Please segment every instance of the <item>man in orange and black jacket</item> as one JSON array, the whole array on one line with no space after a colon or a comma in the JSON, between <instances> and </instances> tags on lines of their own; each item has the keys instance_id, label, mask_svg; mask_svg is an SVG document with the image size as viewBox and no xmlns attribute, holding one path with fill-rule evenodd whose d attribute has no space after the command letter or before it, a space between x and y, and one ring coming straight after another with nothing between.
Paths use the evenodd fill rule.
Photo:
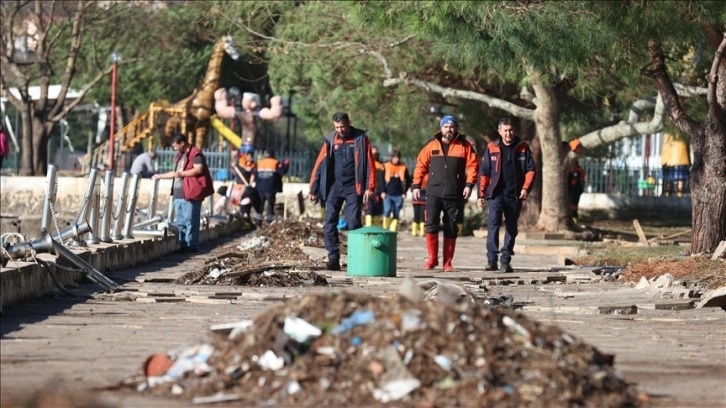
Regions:
<instances>
[{"instance_id":1,"label":"man in orange and black jacket","mask_svg":"<svg viewBox=\"0 0 726 408\"><path fill-rule=\"evenodd\" d=\"M516 237L518 233L518 220L522 206L522 202L527 199L532 188L536 173L536 168L531 151L527 143L515 136L515 132L511 118L501 118L497 128L500 138L488 144L481 161L479 177L478 206L482 207L488 202L487 266L484 270L493 271L498 271L497 258L499 252L499 232L502 221L502 214L504 214L505 232L504 242L501 251L501 267L500 272L514 272L510 264Z\"/></svg>"},{"instance_id":2,"label":"man in orange and black jacket","mask_svg":"<svg viewBox=\"0 0 726 408\"><path fill-rule=\"evenodd\" d=\"M348 113L336 112L333 116L334 130L325 135L323 144L312 171L310 182L309 200L314 201L320 197L326 204L326 210L324 230L324 241L328 254L328 262L326 266L328 270L340 270L339 236L337 227L341 208L345 201L345 218L350 231L361 227L361 206L374 193L376 185L374 161L370 142L367 136L367 131L351 127Z\"/></svg>"},{"instance_id":3,"label":"man in orange and black jacket","mask_svg":"<svg viewBox=\"0 0 726 408\"><path fill-rule=\"evenodd\" d=\"M443 254L444 272L453 271L452 260L454 255L457 235L457 225L458 213L463 207L462 203L469 198L477 181L478 163L474 147L466 140L464 135L458 133L458 123L453 116L444 116L440 122L440 131L425 144L418 156L411 189L414 202L419 199L421 184L427 174L428 180L425 218L427 247L429 258L424 265L424 269L432 269L438 265L438 234L442 211L443 215L443 233L444 237Z\"/></svg>"},{"instance_id":4,"label":"man in orange and black jacket","mask_svg":"<svg viewBox=\"0 0 726 408\"><path fill-rule=\"evenodd\" d=\"M266 206L265 219L267 223L273 222L275 215L275 210L276 194L282 191L283 184L282 178L287 172L291 161L287 160L281 162L276 158L273 150L269 149L265 152L265 157L257 163L257 169L256 186L260 199L260 210ZM262 214L255 215L260 224L262 220Z\"/></svg>"}]
</instances>

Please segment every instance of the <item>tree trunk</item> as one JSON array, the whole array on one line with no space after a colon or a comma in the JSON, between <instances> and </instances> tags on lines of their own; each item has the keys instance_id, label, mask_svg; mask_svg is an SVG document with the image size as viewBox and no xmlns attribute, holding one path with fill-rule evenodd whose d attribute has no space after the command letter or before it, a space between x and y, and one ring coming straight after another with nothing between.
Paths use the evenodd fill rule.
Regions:
<instances>
[{"instance_id":1,"label":"tree trunk","mask_svg":"<svg viewBox=\"0 0 726 408\"><path fill-rule=\"evenodd\" d=\"M726 57L726 35L724 35L716 53L709 76L708 101L709 109L704 122L700 123L689 116L682 107L666 68L664 55L660 43L651 39L648 44L652 68L642 70L640 74L654 79L657 87L663 96L664 103L670 115L671 120L683 131L691 137L694 160L691 171L692 224L693 228L691 253L709 253L714 251L722 240L726 240L726 169L723 164L726 153Z\"/></svg>"},{"instance_id":2,"label":"tree trunk","mask_svg":"<svg viewBox=\"0 0 726 408\"><path fill-rule=\"evenodd\" d=\"M49 137L48 126L41 117L33 116L32 125L32 130L33 134L32 138L35 149L34 148L33 167L33 175L41 176L46 174L48 159L48 143Z\"/></svg>"},{"instance_id":3,"label":"tree trunk","mask_svg":"<svg viewBox=\"0 0 726 408\"><path fill-rule=\"evenodd\" d=\"M702 128L703 135L692 137L692 147L694 154L694 161L691 172L692 223L693 227L691 253L712 253L721 241L726 239L726 170L724 166L724 159L726 155L726 124L720 123L713 112L709 111ZM719 88L718 98L726 113L726 85ZM721 63L724 68L720 69L720 75L726 75L726 63Z\"/></svg>"},{"instance_id":4,"label":"tree trunk","mask_svg":"<svg viewBox=\"0 0 726 408\"><path fill-rule=\"evenodd\" d=\"M21 110L22 132L21 145L22 155L19 176L34 176L34 158L36 147L33 143L32 116L31 107L27 105Z\"/></svg>"},{"instance_id":5,"label":"tree trunk","mask_svg":"<svg viewBox=\"0 0 726 408\"><path fill-rule=\"evenodd\" d=\"M701 166L693 165L691 175L692 220L693 230L691 248L691 253L712 253L716 248L721 240L726 239L726 173L724 169L724 156L717 157L713 155L706 155ZM719 135L706 130L706 139L725 138L723 133ZM700 153L694 151L694 156Z\"/></svg>"},{"instance_id":6,"label":"tree trunk","mask_svg":"<svg viewBox=\"0 0 726 408\"><path fill-rule=\"evenodd\" d=\"M535 123L541 146L542 160L542 174L537 176L542 179L542 200L540 216L536 228L549 232L567 230L567 204L559 122L559 113L560 109L554 89L550 86L542 85L539 80L539 76L535 75L533 86L537 99L537 107L535 111Z\"/></svg>"}]
</instances>

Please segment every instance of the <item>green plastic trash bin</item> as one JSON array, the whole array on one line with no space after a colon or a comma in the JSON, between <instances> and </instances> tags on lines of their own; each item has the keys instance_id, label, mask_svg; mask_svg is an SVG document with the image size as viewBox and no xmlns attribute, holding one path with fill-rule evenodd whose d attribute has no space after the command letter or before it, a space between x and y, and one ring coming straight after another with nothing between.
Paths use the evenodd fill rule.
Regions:
<instances>
[{"instance_id":1,"label":"green plastic trash bin","mask_svg":"<svg viewBox=\"0 0 726 408\"><path fill-rule=\"evenodd\" d=\"M364 227L348 232L348 239L347 276L396 277L397 233L380 227Z\"/></svg>"}]
</instances>

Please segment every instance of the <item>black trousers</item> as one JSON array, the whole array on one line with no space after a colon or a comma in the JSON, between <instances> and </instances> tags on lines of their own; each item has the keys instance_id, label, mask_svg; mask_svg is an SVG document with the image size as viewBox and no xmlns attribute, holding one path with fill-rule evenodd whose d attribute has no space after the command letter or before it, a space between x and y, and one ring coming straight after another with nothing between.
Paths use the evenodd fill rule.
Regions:
<instances>
[{"instance_id":1,"label":"black trousers","mask_svg":"<svg viewBox=\"0 0 726 408\"><path fill-rule=\"evenodd\" d=\"M439 230L439 225L443 220L443 234L445 238L457 238L457 223L461 217L459 214L462 208L462 203L463 199L456 198L452 199L436 197L428 195L426 201L426 207L425 222L427 234L437 234Z\"/></svg>"}]
</instances>

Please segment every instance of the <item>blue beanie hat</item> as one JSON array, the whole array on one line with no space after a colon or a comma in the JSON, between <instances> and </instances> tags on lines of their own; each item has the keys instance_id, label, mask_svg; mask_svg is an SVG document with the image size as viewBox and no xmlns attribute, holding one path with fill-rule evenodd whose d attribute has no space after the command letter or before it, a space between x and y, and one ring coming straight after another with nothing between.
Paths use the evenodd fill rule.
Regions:
<instances>
[{"instance_id":1,"label":"blue beanie hat","mask_svg":"<svg viewBox=\"0 0 726 408\"><path fill-rule=\"evenodd\" d=\"M452 116L451 115L447 115L442 118L440 122L440 127L444 127L443 126L448 124L452 124L453 126L458 128L458 123L456 119Z\"/></svg>"}]
</instances>

